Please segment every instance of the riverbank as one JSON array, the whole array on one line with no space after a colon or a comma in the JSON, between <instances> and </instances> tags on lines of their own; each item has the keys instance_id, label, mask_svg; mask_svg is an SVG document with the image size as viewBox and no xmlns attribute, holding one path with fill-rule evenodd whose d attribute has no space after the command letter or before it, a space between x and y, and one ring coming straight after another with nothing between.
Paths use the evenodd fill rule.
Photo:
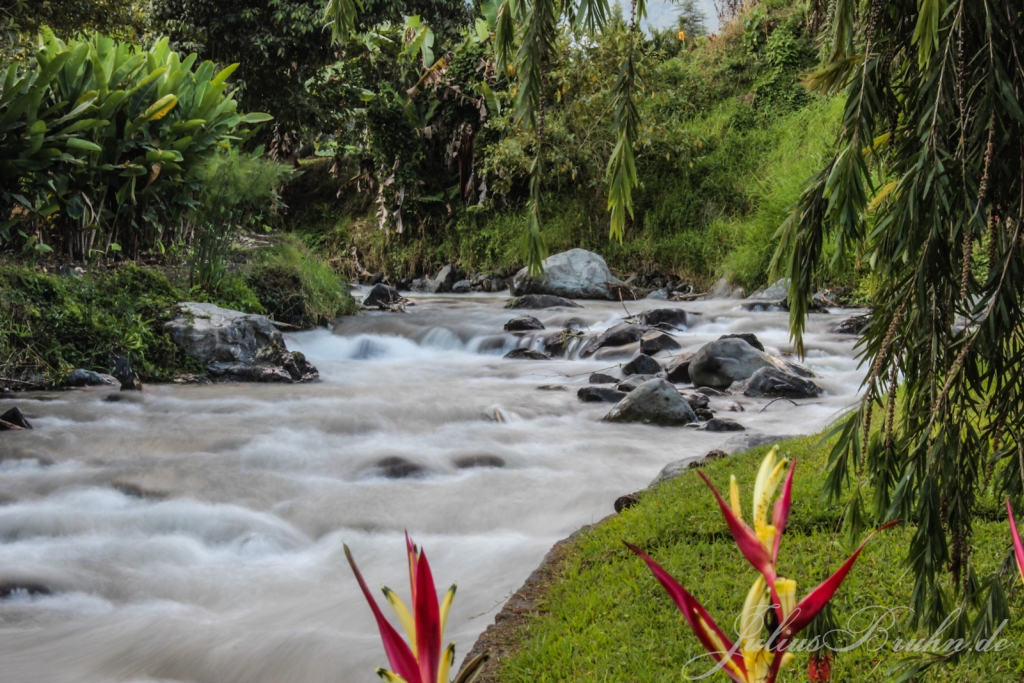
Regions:
<instances>
[{"instance_id":1,"label":"riverbank","mask_svg":"<svg viewBox=\"0 0 1024 683\"><path fill-rule=\"evenodd\" d=\"M679 681L680 672L696 678L713 666L677 609L641 561L623 546L623 540L639 545L695 595L730 636L735 634L734 624L754 574L737 549L709 490L693 468L642 493L637 504L559 543L482 636L473 652L486 647L494 654L481 683L513 683L542 680L573 681ZM839 518L849 500L826 504L820 498L831 443L820 434L780 443L779 455L797 460L792 513L780 555L780 572L797 580L799 597L840 565L851 550ZM888 610L903 610L910 602L914 583L906 568L905 555L914 527L892 528L873 539L832 602L840 628L862 631ZM1019 635L1024 624L1024 595L1019 590L1010 596L1010 621L1002 631L1007 648L968 658L954 666L937 666L913 678L920 681L983 682L1012 679L1024 664L1024 646ZM903 612L885 634L877 633L869 646L836 655L831 666L834 681L886 681L893 668L921 660L898 650L898 639L929 638L930 632L908 630ZM991 497L986 500L973 539L975 570L981 576L1003 563L1010 544L1004 509ZM745 506L758 465L770 446L764 446L701 466L719 490L726 491L731 473L738 478ZM782 681L807 681L808 654L800 654L781 677ZM951 627L941 634L940 644L955 636ZM846 646L860 637L850 634Z\"/></svg>"}]
</instances>

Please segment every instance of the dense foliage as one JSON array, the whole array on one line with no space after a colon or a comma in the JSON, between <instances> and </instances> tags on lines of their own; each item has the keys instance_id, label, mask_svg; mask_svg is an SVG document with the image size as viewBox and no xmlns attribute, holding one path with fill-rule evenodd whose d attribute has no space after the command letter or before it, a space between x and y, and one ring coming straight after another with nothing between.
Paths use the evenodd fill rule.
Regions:
<instances>
[{"instance_id":1,"label":"dense foliage","mask_svg":"<svg viewBox=\"0 0 1024 683\"><path fill-rule=\"evenodd\" d=\"M194 175L196 169L250 131L244 126L268 120L267 114L240 114L226 84L234 66L218 70L209 60L197 66L195 55L183 59L162 40L148 50L96 35L87 40L64 42L49 34L31 65L11 64L6 71L0 97L0 194L5 222L0 223L0 244L21 241L38 250L57 250L76 261L115 250L134 256L153 249L163 250L187 237L190 211L201 203L203 188Z\"/></svg>"},{"instance_id":2,"label":"dense foliage","mask_svg":"<svg viewBox=\"0 0 1024 683\"><path fill-rule=\"evenodd\" d=\"M780 255L792 276L793 323L798 342L823 247L830 240L869 266L874 314L861 347L870 371L863 405L845 424L831 464L830 492L836 497L845 486L874 488L874 497L856 496L850 522L910 516L920 522L908 549L915 580L913 606L919 619L934 624L955 607L987 603L974 629L990 628L1003 608L997 577L985 578L971 552L980 499L992 485L1023 503L1024 452L1021 429L1024 424L1024 315L1024 193L1024 10L1010 0L913 0L872 3L843 0L835 4L830 58L809 82L826 93L845 93L847 100L838 148L813 180L785 228ZM873 421L884 425L879 437L868 438ZM969 628L962 614L957 631Z\"/></svg>"}]
</instances>

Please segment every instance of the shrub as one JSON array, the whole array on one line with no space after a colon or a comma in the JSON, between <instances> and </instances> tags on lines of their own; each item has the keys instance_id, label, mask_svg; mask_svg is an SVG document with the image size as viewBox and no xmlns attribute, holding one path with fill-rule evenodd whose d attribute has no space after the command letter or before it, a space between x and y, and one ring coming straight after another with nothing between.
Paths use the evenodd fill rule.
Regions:
<instances>
[{"instance_id":1,"label":"shrub","mask_svg":"<svg viewBox=\"0 0 1024 683\"><path fill-rule=\"evenodd\" d=\"M195 172L211 156L250 134L245 126L269 120L267 114L240 114L226 83L236 64L217 72L212 62L197 63L194 55L184 59L161 40L148 50L98 35L65 43L48 33L30 65L12 64L4 74L0 100L0 208L8 222L0 223L0 245L17 240L30 248L46 251L58 249L74 260L121 250L133 255L156 248L162 249L185 237L187 213L200 203L205 187Z\"/></svg>"}]
</instances>

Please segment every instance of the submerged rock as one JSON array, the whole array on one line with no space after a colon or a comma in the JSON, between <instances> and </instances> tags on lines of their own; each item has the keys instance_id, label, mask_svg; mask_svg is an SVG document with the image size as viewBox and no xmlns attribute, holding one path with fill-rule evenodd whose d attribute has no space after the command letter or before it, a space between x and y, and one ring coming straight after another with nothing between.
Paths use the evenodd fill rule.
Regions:
<instances>
[{"instance_id":1,"label":"submerged rock","mask_svg":"<svg viewBox=\"0 0 1024 683\"><path fill-rule=\"evenodd\" d=\"M51 589L43 584L31 582L12 581L8 582L0 583L0 600L4 599L8 599L19 593L23 593L30 596L35 595L52 595Z\"/></svg>"},{"instance_id":2,"label":"submerged rock","mask_svg":"<svg viewBox=\"0 0 1024 683\"><path fill-rule=\"evenodd\" d=\"M512 293L517 296L527 294L546 294L578 299L613 299L611 285L621 284L619 280L613 276L603 258L597 254L578 248L550 256L543 262L544 272L543 279L530 278L525 267L517 273L512 282Z\"/></svg>"},{"instance_id":3,"label":"submerged rock","mask_svg":"<svg viewBox=\"0 0 1024 683\"><path fill-rule=\"evenodd\" d=\"M178 346L204 363L211 374L216 377L241 381L276 382L307 382L319 379L318 370L306 361L302 354L287 351L283 337L265 316L245 313L202 303L181 303L179 317L165 324L165 329Z\"/></svg>"},{"instance_id":4,"label":"submerged rock","mask_svg":"<svg viewBox=\"0 0 1024 683\"><path fill-rule=\"evenodd\" d=\"M538 319L532 316L523 316L512 319L505 323L504 330L512 332L523 331L544 330L545 328L542 322Z\"/></svg>"},{"instance_id":5,"label":"submerged rock","mask_svg":"<svg viewBox=\"0 0 1024 683\"><path fill-rule=\"evenodd\" d=\"M374 466L376 473L387 478L394 479L407 478L421 476L426 473L426 469L419 465L401 457L395 456L390 456L377 461Z\"/></svg>"},{"instance_id":6,"label":"submerged rock","mask_svg":"<svg viewBox=\"0 0 1024 683\"><path fill-rule=\"evenodd\" d=\"M510 359L539 360L551 360L551 357L544 353L533 349L523 348L517 348L507 353L503 358Z\"/></svg>"},{"instance_id":7,"label":"submerged rock","mask_svg":"<svg viewBox=\"0 0 1024 683\"><path fill-rule=\"evenodd\" d=\"M577 393L579 400L586 402L596 402L617 403L627 396L626 392L604 386L587 386L579 389Z\"/></svg>"},{"instance_id":8,"label":"submerged rock","mask_svg":"<svg viewBox=\"0 0 1024 683\"><path fill-rule=\"evenodd\" d=\"M703 426L704 431L715 432L741 431L745 431L744 427L735 421L721 418L711 418Z\"/></svg>"},{"instance_id":9,"label":"submerged rock","mask_svg":"<svg viewBox=\"0 0 1024 683\"><path fill-rule=\"evenodd\" d=\"M819 397L822 393L821 388L813 382L793 374L787 373L773 367L767 367L759 370L751 376L744 389L744 395L752 397L801 399Z\"/></svg>"},{"instance_id":10,"label":"submerged rock","mask_svg":"<svg viewBox=\"0 0 1024 683\"><path fill-rule=\"evenodd\" d=\"M579 304L559 296L540 294L529 294L512 300L505 308L514 309L541 309L558 307L577 308L583 308Z\"/></svg>"},{"instance_id":11,"label":"submerged rock","mask_svg":"<svg viewBox=\"0 0 1024 683\"><path fill-rule=\"evenodd\" d=\"M84 369L74 369L63 383L64 387L76 388L94 386L117 386L120 384L116 378L111 375Z\"/></svg>"},{"instance_id":12,"label":"submerged rock","mask_svg":"<svg viewBox=\"0 0 1024 683\"><path fill-rule=\"evenodd\" d=\"M865 328L870 321L870 313L865 315L857 316L846 319L836 324L830 328L831 332L842 334L858 335L862 334Z\"/></svg>"},{"instance_id":13,"label":"submerged rock","mask_svg":"<svg viewBox=\"0 0 1024 683\"><path fill-rule=\"evenodd\" d=\"M612 409L604 419L610 422L634 422L667 426L684 425L695 421L696 417L690 406L671 383L660 378L647 381L629 394Z\"/></svg>"},{"instance_id":14,"label":"submerged rock","mask_svg":"<svg viewBox=\"0 0 1024 683\"><path fill-rule=\"evenodd\" d=\"M486 454L476 455L462 456L454 459L453 462L457 468L462 469L485 468L501 468L505 467L505 460L498 456Z\"/></svg>"}]
</instances>

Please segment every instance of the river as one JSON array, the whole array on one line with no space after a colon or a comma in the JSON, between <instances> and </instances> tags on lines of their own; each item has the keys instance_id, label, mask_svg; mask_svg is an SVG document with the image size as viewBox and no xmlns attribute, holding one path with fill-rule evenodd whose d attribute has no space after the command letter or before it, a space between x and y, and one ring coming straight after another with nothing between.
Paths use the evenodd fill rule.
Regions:
<instances>
[{"instance_id":1,"label":"river","mask_svg":"<svg viewBox=\"0 0 1024 683\"><path fill-rule=\"evenodd\" d=\"M635 347L585 360L503 360L519 339L502 331L503 323L521 312L505 311L503 295L419 296L406 313L372 313L343 320L334 328L289 335L287 342L318 366L323 382L306 385L149 386L145 394L108 403L109 388L0 397L0 412L18 404L36 429L0 434L0 584L47 586L50 595L16 591L0 603L0 678L6 683L90 683L180 681L203 683L360 683L376 680L374 668L387 664L372 618L344 559L343 544L348 544L372 588L384 582L408 598L403 530L424 547L442 592L454 579L460 583L445 638L457 642L457 663L555 541L610 513L616 497L645 487L668 461L704 455L738 435L602 422L611 405L582 403L574 395L592 372L623 363ZM853 358L853 338L826 331L846 314L811 316L805 364L817 374L826 396L796 404L731 396L713 399L711 409L746 426L749 434L807 434L819 430L856 399L863 372ZM675 336L686 354L726 333L754 332L771 353L789 351L786 313L742 311L734 299L672 304L647 300L626 303L630 313L665 305L699 313L697 324ZM575 316L599 332L625 316L621 303L585 302L582 309L529 311L553 329ZM384 478L375 463L396 455L422 468L419 477ZM457 460L495 455L505 466L459 469ZM744 412L724 412L727 403L740 403ZM570 391L537 389L545 385L566 385Z\"/></svg>"}]
</instances>

